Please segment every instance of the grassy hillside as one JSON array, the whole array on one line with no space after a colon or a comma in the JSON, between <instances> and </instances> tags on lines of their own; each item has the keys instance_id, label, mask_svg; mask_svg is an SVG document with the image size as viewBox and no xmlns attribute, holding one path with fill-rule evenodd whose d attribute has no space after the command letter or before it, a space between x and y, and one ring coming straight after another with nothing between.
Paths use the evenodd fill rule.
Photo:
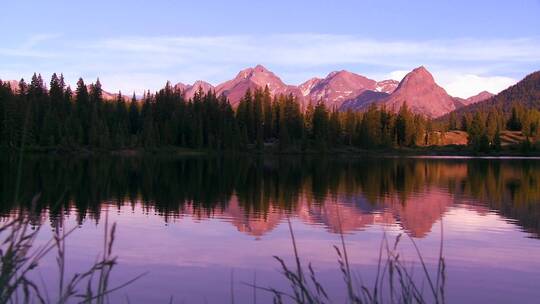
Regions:
<instances>
[{"instance_id":1,"label":"grassy hillside","mask_svg":"<svg viewBox=\"0 0 540 304\"><path fill-rule=\"evenodd\" d=\"M467 145L467 136L468 138L467 132L461 131L449 131L444 133L444 137L443 135L441 145ZM501 146L505 146L518 145L522 143L526 139L521 131L501 131Z\"/></svg>"}]
</instances>

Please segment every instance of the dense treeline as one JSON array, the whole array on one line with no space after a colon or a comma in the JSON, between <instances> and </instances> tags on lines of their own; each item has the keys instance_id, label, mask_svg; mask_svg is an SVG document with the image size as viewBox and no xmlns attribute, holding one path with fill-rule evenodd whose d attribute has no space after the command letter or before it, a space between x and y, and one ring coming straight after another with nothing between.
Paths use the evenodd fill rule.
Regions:
<instances>
[{"instance_id":1,"label":"dense treeline","mask_svg":"<svg viewBox=\"0 0 540 304\"><path fill-rule=\"evenodd\" d=\"M6 84L0 84L0 107L2 122L0 131L2 144L13 147L21 146L23 139L26 146L34 146L80 148L117 149L131 147L154 147L170 145L192 147L230 148L235 140L235 120L234 113L226 100L217 98L210 93L204 96L199 94L191 101L185 102L179 92L173 90L169 84L162 90L155 94L146 93L142 101L136 100L135 95L129 102L119 93L115 100L105 100L99 79L95 83L88 86L79 78L75 92L64 84L63 77L53 74L50 84L50 89L46 90L41 76L34 75L29 86L22 79L15 91Z\"/></svg>"},{"instance_id":2,"label":"dense treeline","mask_svg":"<svg viewBox=\"0 0 540 304\"><path fill-rule=\"evenodd\" d=\"M438 119L438 123L446 125L448 130L461 130L467 132L469 144L476 150L487 151L491 149L500 150L501 146L501 131L520 131L524 139L522 145L525 150L529 150L533 148L532 142L538 142L540 138L540 87L540 71L529 74L521 81L487 100L483 101L461 108Z\"/></svg>"},{"instance_id":3,"label":"dense treeline","mask_svg":"<svg viewBox=\"0 0 540 304\"><path fill-rule=\"evenodd\" d=\"M29 85L22 79L16 88L11 88L9 83L0 83L1 145L19 148L24 141L25 147L50 147L104 149L179 147L198 149L229 150L262 149L266 143L281 149L326 149L344 145L367 148L426 145L437 143L432 133L431 121L410 112L406 105L397 113L372 107L365 113L343 112L327 109L323 103L310 103L304 110L294 95L271 96L268 87L246 92L235 111L224 96L216 96L214 92L203 93L201 89L192 99L185 100L182 92L174 89L169 83L161 90L153 94L146 92L141 100L124 98L120 92L114 100L105 100L99 79L88 87L80 78L74 92L65 84L62 76L53 75L47 90L41 75L34 74Z\"/></svg>"},{"instance_id":4,"label":"dense treeline","mask_svg":"<svg viewBox=\"0 0 540 304\"><path fill-rule=\"evenodd\" d=\"M501 148L501 131L520 131L525 138L522 144L523 150L530 150L534 148L532 143L540 141L540 111L533 109L528 109L516 102L512 107L509 114L505 114L504 110L499 107L492 107L485 111L477 111L463 114L458 121L456 113L450 113L448 120L448 130L460 130L468 132L468 143L475 150L486 152L492 149L499 151Z\"/></svg>"},{"instance_id":5,"label":"dense treeline","mask_svg":"<svg viewBox=\"0 0 540 304\"><path fill-rule=\"evenodd\" d=\"M16 88L0 81L0 145L15 148L21 147L23 143L26 148L96 149L105 150L174 147L228 151L260 150L267 146L273 149L303 151L309 149L325 150L346 146L366 149L438 145L443 143L444 135L440 127L436 130L431 120L411 112L405 103L397 113L373 106L363 113L350 111L342 112L326 108L324 103L311 102L304 106L292 95L271 96L268 87L246 92L236 109L232 108L226 97L200 90L189 100L185 99L182 91L174 89L169 83L157 93L146 92L141 99L123 97L120 92L112 100L105 98L99 80L87 86L80 78L74 92L64 82L63 75L52 74L48 90L41 76L34 74L29 85L22 79ZM501 149L501 130L521 131L526 136L525 145L532 146L530 141L540 138L540 113L515 103L509 115L502 107L491 107L484 111L469 112L459 116L454 113L449 114L446 130L462 130L468 133L469 144L476 150L484 151Z\"/></svg>"},{"instance_id":6,"label":"dense treeline","mask_svg":"<svg viewBox=\"0 0 540 304\"><path fill-rule=\"evenodd\" d=\"M461 108L456 111L458 117L466 113L474 113L478 111L484 112L488 112L491 108L495 108L499 109L508 115L511 113L513 107L518 104L528 109L540 109L540 71L538 71L528 75L523 79L514 85L504 90L495 96L483 101Z\"/></svg>"}]
</instances>

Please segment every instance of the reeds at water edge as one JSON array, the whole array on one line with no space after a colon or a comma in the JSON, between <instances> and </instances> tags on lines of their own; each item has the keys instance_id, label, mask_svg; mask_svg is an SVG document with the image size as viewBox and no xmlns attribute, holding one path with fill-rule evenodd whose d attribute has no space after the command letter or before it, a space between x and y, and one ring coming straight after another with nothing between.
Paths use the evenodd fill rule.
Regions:
<instances>
[{"instance_id":1,"label":"reeds at water edge","mask_svg":"<svg viewBox=\"0 0 540 304\"><path fill-rule=\"evenodd\" d=\"M85 271L77 273L70 277L66 277L66 239L75 231L76 227L70 229L62 228L56 228L53 237L41 245L36 245L36 239L40 231L40 226L34 226L31 221L31 217L21 211L20 213L0 226L0 303L94 303L99 304L108 303L108 295L130 284L141 277L141 275L117 286L111 287L110 278L112 272L117 263L117 257L113 255L113 245L115 240L116 224L109 227L107 216L105 222L103 245L103 251L93 264ZM49 290L43 284L35 282L32 275L38 268L43 258L50 253L56 251L56 263L59 277L55 291ZM38 201L39 195L34 197L33 206Z\"/></svg>"},{"instance_id":2,"label":"reeds at water edge","mask_svg":"<svg viewBox=\"0 0 540 304\"><path fill-rule=\"evenodd\" d=\"M379 250L376 279L370 284L360 283L352 269L343 232L340 230L340 245L333 245L336 252L338 268L342 275L346 294L346 303L359 304L373 304L392 303L419 304L432 303L445 304L446 265L443 255L443 227L441 222L441 238L436 273L430 272L418 247L413 238L408 237L413 246L421 268L420 278L413 275L414 269L407 264L401 257L398 246L402 238L402 234L398 235L392 244L384 234ZM301 259L290 219L286 219L289 228L294 256L294 265L288 265L281 257L273 256L279 264L283 278L288 282L290 287L289 291L280 290L272 287L265 287L249 284L252 288L262 290L272 294L274 303L307 303L312 304L333 303L324 286L319 279L312 264L303 265ZM427 292L423 289L424 282L427 282Z\"/></svg>"}]
</instances>

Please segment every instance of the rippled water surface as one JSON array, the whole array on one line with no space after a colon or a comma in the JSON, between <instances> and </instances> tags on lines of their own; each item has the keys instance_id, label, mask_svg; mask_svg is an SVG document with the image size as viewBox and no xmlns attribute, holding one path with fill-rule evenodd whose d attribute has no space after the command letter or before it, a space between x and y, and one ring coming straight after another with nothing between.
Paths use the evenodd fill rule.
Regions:
<instances>
[{"instance_id":1,"label":"rippled water surface","mask_svg":"<svg viewBox=\"0 0 540 304\"><path fill-rule=\"evenodd\" d=\"M287 157L283 158L106 158L74 159L31 157L23 164L18 203L13 203L17 171L16 162L8 158L2 159L0 212L4 219L21 210L28 210L31 199L36 193L42 193L37 209L33 211L36 225L42 225L40 243L50 238L54 229L80 226L66 242L69 273L79 272L92 263L101 250L105 223L117 222L115 251L120 263L113 276L113 286L145 272L142 278L111 296L111 302L164 303L171 297L178 303L229 303L233 295L236 303L267 302L271 299L264 291L254 291L248 284L254 283L266 287L287 288L273 255L292 261L292 250L287 218L291 221L302 260L311 262L335 301L342 302L345 291L333 245L339 243L339 230L344 231L350 260L360 281L369 282L374 278L382 236L392 239L401 233L411 237L418 245L431 270L437 261L441 236L444 236L444 254L447 264L447 298L450 303L538 303L540 294L540 159L429 159L370 158L348 159ZM43 283L52 289L57 278L54 256L48 256L39 270ZM400 246L403 258L411 261L411 267L420 270L410 240L404 237Z\"/></svg>"}]
</instances>

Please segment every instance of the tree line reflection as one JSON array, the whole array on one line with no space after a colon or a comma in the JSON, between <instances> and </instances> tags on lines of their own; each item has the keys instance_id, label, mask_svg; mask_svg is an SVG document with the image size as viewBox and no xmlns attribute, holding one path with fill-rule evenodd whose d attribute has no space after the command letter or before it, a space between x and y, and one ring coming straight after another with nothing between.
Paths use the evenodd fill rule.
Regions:
<instances>
[{"instance_id":1,"label":"tree line reflection","mask_svg":"<svg viewBox=\"0 0 540 304\"><path fill-rule=\"evenodd\" d=\"M148 212L157 213L167 221L185 216L191 216L200 219L219 217L228 220L240 230L251 235L260 236L270 231L288 216L298 217L305 222L324 226L333 232L358 230L376 223L401 225L411 236L422 237L428 234L432 226L454 205L464 205L481 213L493 211L513 221L534 237L540 237L540 160L463 160L368 158L275 157L203 158L124 157L76 158L71 159L40 156L27 157L19 171L15 157L8 156L1 158L0 213L5 217L16 212L31 211L37 223L47 217L52 223L69 214L75 214L81 223L86 219L100 221L100 210L106 205L125 209L139 206ZM18 199L14 201L17 177L20 172L21 183ZM30 207L33 195L41 194L36 206Z\"/></svg>"}]
</instances>

